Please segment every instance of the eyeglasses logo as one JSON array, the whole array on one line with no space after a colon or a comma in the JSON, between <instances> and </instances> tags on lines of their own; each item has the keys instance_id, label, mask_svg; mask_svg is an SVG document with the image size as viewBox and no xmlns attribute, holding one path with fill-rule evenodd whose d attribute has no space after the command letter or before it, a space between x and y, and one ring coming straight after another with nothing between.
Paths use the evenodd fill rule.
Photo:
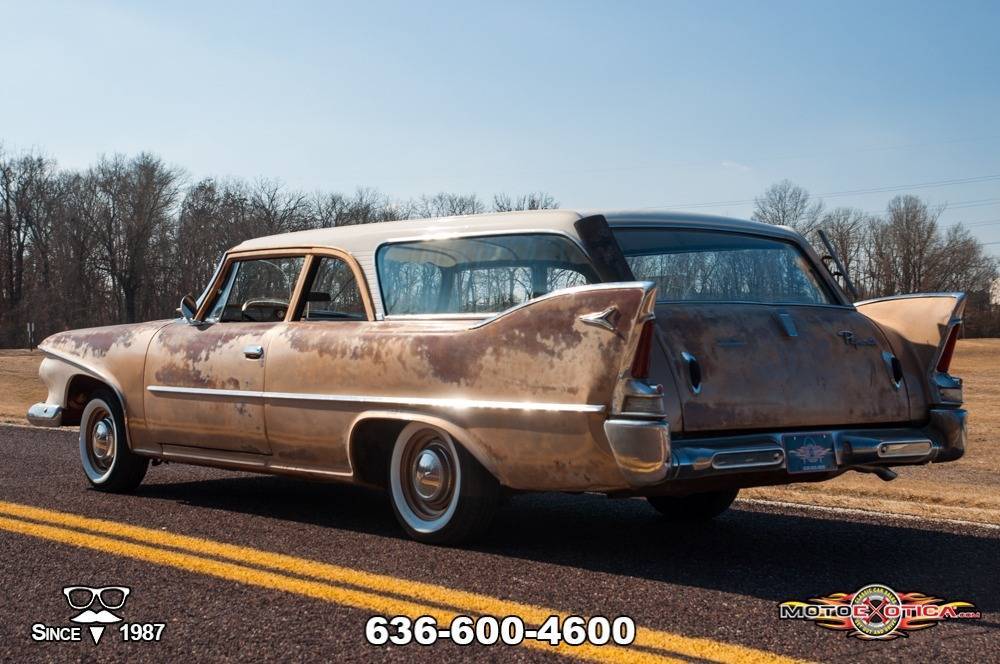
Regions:
<instances>
[{"instance_id":1,"label":"eyeglasses logo","mask_svg":"<svg viewBox=\"0 0 1000 664\"><path fill-rule=\"evenodd\" d=\"M111 611L118 610L124 606L131 591L129 587L117 586L109 586L96 588L83 586L71 586L63 588L63 593L69 605L73 609L82 612L70 619L75 623L92 624L97 623L106 624L119 622L123 619ZM97 611L91 610L96 601L102 608Z\"/></svg>"}]
</instances>

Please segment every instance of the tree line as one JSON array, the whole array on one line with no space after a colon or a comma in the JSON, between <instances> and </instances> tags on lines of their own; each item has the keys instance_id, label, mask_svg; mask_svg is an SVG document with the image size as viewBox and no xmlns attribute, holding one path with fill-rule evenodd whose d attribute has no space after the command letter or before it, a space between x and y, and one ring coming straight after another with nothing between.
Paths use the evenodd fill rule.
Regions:
<instances>
[{"instance_id":1,"label":"tree line","mask_svg":"<svg viewBox=\"0 0 1000 664\"><path fill-rule=\"evenodd\" d=\"M942 225L939 219L945 207L932 207L915 195L898 195L889 201L883 213L873 213L850 207L825 208L823 202L812 198L804 188L786 180L771 186L755 200L753 219L767 223L787 225L806 236L821 255L828 253L818 236L820 230L825 231L858 293L859 300L908 293L964 291L968 296L964 328L965 337L1000 336L1000 307L990 300L997 292L998 262L962 224Z\"/></svg>"},{"instance_id":2,"label":"tree line","mask_svg":"<svg viewBox=\"0 0 1000 664\"><path fill-rule=\"evenodd\" d=\"M36 152L13 154L0 150L0 347L25 347L58 330L171 317L182 294L201 292L223 251L249 238L306 229L461 214L559 207L553 197L541 191L515 196L502 193L487 201L475 194L440 193L402 200L365 187L350 193L331 192L303 193L270 179L205 178L191 183L184 171L149 153L103 156L86 169L60 169L55 160ZM925 290L966 290L973 299L968 334L1000 336L1000 313L989 304L989 286L997 275L997 264L960 225L941 229L936 211L912 195L893 199L884 215L871 215L843 207L827 211L800 188L786 181L773 186L757 201L754 217L764 222L788 224L811 236L818 227L827 228L865 297Z\"/></svg>"},{"instance_id":3,"label":"tree line","mask_svg":"<svg viewBox=\"0 0 1000 664\"><path fill-rule=\"evenodd\" d=\"M38 153L9 154L0 152L0 347L24 347L60 330L171 317L183 293L200 293L224 251L246 239L306 229L449 215L557 207L556 201L546 193L497 194L488 203L475 194L442 193L398 201L374 189L361 188L350 194L333 192L305 193L291 190L278 181L206 178L189 184L183 171L148 153L102 157L85 170L60 169L54 160Z\"/></svg>"}]
</instances>

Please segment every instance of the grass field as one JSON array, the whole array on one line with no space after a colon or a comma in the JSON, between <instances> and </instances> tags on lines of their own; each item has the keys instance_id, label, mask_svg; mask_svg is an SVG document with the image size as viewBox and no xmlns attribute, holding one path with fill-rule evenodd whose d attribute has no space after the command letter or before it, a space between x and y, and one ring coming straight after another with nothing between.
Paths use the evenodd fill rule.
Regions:
<instances>
[{"instance_id":1,"label":"grass field","mask_svg":"<svg viewBox=\"0 0 1000 664\"><path fill-rule=\"evenodd\" d=\"M970 435L966 455L957 462L897 469L900 478L887 483L870 474L848 473L830 482L755 489L743 492L745 497L893 512L1000 524L1000 339L973 339L959 342L951 372L965 380L966 406L970 413ZM40 354L24 350L0 350L0 421L24 423L24 415L29 405L45 399L46 392L37 377Z\"/></svg>"}]
</instances>

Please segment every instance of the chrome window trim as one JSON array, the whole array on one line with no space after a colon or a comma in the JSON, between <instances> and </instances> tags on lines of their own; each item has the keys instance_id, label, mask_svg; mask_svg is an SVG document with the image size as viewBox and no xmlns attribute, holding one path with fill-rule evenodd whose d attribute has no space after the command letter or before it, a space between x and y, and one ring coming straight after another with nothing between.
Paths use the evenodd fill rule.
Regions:
<instances>
[{"instance_id":1,"label":"chrome window trim","mask_svg":"<svg viewBox=\"0 0 1000 664\"><path fill-rule=\"evenodd\" d=\"M390 321L423 320L478 320L495 315L491 313L486 314L476 313L439 313L437 314L395 314L385 315L383 320Z\"/></svg>"},{"instance_id":2,"label":"chrome window trim","mask_svg":"<svg viewBox=\"0 0 1000 664\"><path fill-rule=\"evenodd\" d=\"M842 310L852 310L856 308L852 305L830 304L814 304L782 302L767 302L747 300L666 300L656 299L656 305L698 305L702 304L717 305L748 305L778 307L793 307L826 308Z\"/></svg>"},{"instance_id":3,"label":"chrome window trim","mask_svg":"<svg viewBox=\"0 0 1000 664\"><path fill-rule=\"evenodd\" d=\"M467 408L588 413L603 413L606 406L598 404L579 404L536 402L518 402L448 398L432 398L411 396L393 397L366 395L354 395L255 391L151 385L146 388L151 393L232 398L246 400L302 401L342 403L359 403L403 406L408 405L462 409Z\"/></svg>"},{"instance_id":4,"label":"chrome window trim","mask_svg":"<svg viewBox=\"0 0 1000 664\"><path fill-rule=\"evenodd\" d=\"M916 293L895 295L869 299L855 302L854 306L860 306L878 302L898 300L928 298L930 297L941 298L949 297L959 299L965 294L961 292L945 292Z\"/></svg>"}]
</instances>

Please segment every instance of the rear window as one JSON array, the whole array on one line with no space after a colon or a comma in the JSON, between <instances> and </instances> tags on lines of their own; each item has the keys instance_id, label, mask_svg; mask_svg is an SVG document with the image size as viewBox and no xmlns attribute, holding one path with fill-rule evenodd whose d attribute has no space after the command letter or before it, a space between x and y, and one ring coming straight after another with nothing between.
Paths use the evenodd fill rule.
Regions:
<instances>
[{"instance_id":1,"label":"rear window","mask_svg":"<svg viewBox=\"0 0 1000 664\"><path fill-rule=\"evenodd\" d=\"M673 229L634 229L620 228L613 231L636 278L656 283L659 301L753 302L783 304L830 304L832 300L802 251L793 244L776 239L728 232L677 230Z\"/></svg>"},{"instance_id":2,"label":"rear window","mask_svg":"<svg viewBox=\"0 0 1000 664\"><path fill-rule=\"evenodd\" d=\"M594 283L599 280L587 258L575 243L563 236L551 234L528 234L422 240L388 245L378 250L377 265L384 307L387 314L438 314L491 313L498 312L558 289Z\"/></svg>"}]
</instances>

